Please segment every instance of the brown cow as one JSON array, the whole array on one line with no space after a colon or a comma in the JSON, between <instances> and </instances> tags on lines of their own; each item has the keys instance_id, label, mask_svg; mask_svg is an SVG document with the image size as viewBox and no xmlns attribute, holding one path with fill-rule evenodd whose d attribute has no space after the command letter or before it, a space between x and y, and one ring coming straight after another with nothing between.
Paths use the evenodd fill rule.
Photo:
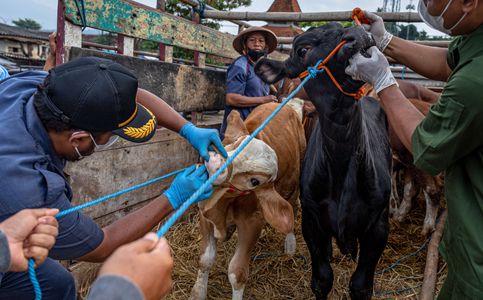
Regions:
<instances>
[{"instance_id":1,"label":"brown cow","mask_svg":"<svg viewBox=\"0 0 483 300\"><path fill-rule=\"evenodd\" d=\"M434 230L442 193L442 180L441 175L433 176L415 167L413 163L413 156L404 146L395 133L391 125L389 131L391 144L393 151L393 182L395 183L398 179L403 179L403 196L400 202L397 192L397 186L394 184L393 189L390 206L390 215L398 221L402 222L412 207L412 202L422 191L426 207L425 217L421 234L426 235ZM426 116L432 104L418 99L409 99L410 102L421 112Z\"/></svg>"},{"instance_id":2,"label":"brown cow","mask_svg":"<svg viewBox=\"0 0 483 300\"><path fill-rule=\"evenodd\" d=\"M291 254L295 253L294 216L298 203L301 162L306 146L301 119L293 109L285 106L256 138L252 140L234 161L231 168L221 174L215 182L215 191L213 197L199 204L200 212L200 229L202 237L200 248L201 253L197 280L192 290L191 299L205 299L207 294L208 273L215 260L217 240L225 240L230 238L234 225L238 231L238 242L237 249L229 264L228 275L233 291L233 299L242 299L245 286L248 279L250 254L265 224L268 223L278 231L286 235L285 248L286 253ZM243 123L237 111L232 111L228 117L228 124L223 143L230 156L239 146L269 115L280 104L268 103L257 107ZM207 165L208 172L212 174L222 165L223 159L217 154L211 153L212 157Z\"/></svg>"},{"instance_id":3,"label":"brown cow","mask_svg":"<svg viewBox=\"0 0 483 300\"><path fill-rule=\"evenodd\" d=\"M318 115L317 115L315 107L308 97L303 87L294 97L296 99L300 99L304 101L303 110L303 117L302 122L304 129L305 137L307 141L308 141L317 121ZM276 97L281 101L288 96L300 85L301 81L299 78L295 78L291 79L286 77L272 85L271 86L274 92Z\"/></svg>"}]
</instances>

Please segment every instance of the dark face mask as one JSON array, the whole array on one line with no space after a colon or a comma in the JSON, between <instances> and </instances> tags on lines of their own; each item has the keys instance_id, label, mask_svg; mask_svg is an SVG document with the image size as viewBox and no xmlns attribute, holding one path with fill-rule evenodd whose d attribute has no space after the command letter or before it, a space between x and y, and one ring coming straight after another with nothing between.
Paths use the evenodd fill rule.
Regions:
<instances>
[{"instance_id":1,"label":"dark face mask","mask_svg":"<svg viewBox=\"0 0 483 300\"><path fill-rule=\"evenodd\" d=\"M260 50L262 51L249 49L247 53L247 54L252 60L256 62L257 61L261 58L267 55L267 51L265 50Z\"/></svg>"}]
</instances>

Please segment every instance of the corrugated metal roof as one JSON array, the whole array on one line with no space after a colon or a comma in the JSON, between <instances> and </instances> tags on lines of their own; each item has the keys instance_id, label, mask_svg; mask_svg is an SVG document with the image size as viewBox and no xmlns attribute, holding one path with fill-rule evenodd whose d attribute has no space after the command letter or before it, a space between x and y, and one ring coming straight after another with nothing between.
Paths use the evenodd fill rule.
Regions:
<instances>
[{"instance_id":1,"label":"corrugated metal roof","mask_svg":"<svg viewBox=\"0 0 483 300\"><path fill-rule=\"evenodd\" d=\"M49 37L50 32L39 31L35 30L31 30L18 27L0 23L0 37L3 36L15 37L32 39L41 40L48 40L48 35Z\"/></svg>"}]
</instances>

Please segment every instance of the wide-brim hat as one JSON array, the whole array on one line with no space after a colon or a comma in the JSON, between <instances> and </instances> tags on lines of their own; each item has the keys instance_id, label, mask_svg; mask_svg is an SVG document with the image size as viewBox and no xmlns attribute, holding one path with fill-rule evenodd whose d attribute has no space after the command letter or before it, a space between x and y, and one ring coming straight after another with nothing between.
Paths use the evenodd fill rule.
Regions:
<instances>
[{"instance_id":1,"label":"wide-brim hat","mask_svg":"<svg viewBox=\"0 0 483 300\"><path fill-rule=\"evenodd\" d=\"M249 27L243 31L238 34L233 41L233 47L236 51L242 55L244 55L243 51L244 49L244 44L249 35L256 32L261 33L265 36L266 44L268 48L268 53L272 52L276 49L277 45L277 38L275 34L271 30L261 27Z\"/></svg>"}]
</instances>

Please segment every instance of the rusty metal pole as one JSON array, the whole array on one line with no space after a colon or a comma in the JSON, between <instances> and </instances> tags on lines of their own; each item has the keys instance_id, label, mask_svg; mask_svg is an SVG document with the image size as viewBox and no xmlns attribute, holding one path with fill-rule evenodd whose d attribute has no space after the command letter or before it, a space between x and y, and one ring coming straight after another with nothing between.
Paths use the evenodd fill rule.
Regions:
<instances>
[{"instance_id":1,"label":"rusty metal pole","mask_svg":"<svg viewBox=\"0 0 483 300\"><path fill-rule=\"evenodd\" d=\"M65 8L62 0L58 0L57 21L56 47L56 65L59 65L64 63L65 55L64 43L65 39L65 19L64 12Z\"/></svg>"},{"instance_id":2,"label":"rusty metal pole","mask_svg":"<svg viewBox=\"0 0 483 300\"><path fill-rule=\"evenodd\" d=\"M164 43L159 43L159 57L160 61L166 61L165 56L166 58L166 45L162 44ZM165 11L165 0L157 0L156 8L160 10L161 11Z\"/></svg>"}]
</instances>

